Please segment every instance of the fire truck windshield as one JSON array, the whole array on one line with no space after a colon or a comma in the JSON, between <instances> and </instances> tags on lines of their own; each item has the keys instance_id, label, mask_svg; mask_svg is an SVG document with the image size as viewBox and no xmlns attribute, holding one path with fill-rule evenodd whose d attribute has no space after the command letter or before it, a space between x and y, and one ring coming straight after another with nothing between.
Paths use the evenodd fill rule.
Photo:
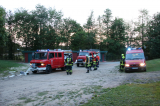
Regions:
<instances>
[{"instance_id":1,"label":"fire truck windshield","mask_svg":"<svg viewBox=\"0 0 160 106\"><path fill-rule=\"evenodd\" d=\"M85 56L90 54L87 52L81 52L80 51L79 56Z\"/></svg>"},{"instance_id":2,"label":"fire truck windshield","mask_svg":"<svg viewBox=\"0 0 160 106\"><path fill-rule=\"evenodd\" d=\"M126 60L133 60L142 59L146 59L144 57L144 53L128 53L130 54L126 54Z\"/></svg>"},{"instance_id":3,"label":"fire truck windshield","mask_svg":"<svg viewBox=\"0 0 160 106\"><path fill-rule=\"evenodd\" d=\"M39 53L35 53L35 59L47 59L47 52L41 52Z\"/></svg>"}]
</instances>

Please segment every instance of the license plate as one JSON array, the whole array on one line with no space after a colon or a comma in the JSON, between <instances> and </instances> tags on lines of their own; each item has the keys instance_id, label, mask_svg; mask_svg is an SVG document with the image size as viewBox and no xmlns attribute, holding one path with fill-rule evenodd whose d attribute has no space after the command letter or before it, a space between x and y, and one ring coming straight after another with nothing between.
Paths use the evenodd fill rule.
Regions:
<instances>
[{"instance_id":1,"label":"license plate","mask_svg":"<svg viewBox=\"0 0 160 106\"><path fill-rule=\"evenodd\" d=\"M132 67L132 69L138 69L138 67Z\"/></svg>"}]
</instances>

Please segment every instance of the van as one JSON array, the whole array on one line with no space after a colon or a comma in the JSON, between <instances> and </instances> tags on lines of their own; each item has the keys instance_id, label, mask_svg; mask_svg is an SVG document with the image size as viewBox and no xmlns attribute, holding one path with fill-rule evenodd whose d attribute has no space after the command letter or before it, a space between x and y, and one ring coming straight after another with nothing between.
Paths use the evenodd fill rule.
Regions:
<instances>
[{"instance_id":1,"label":"van","mask_svg":"<svg viewBox=\"0 0 160 106\"><path fill-rule=\"evenodd\" d=\"M128 48L127 52L126 50L125 65L125 72L141 71L147 72L146 71L146 65L144 53L143 49L139 48Z\"/></svg>"}]
</instances>

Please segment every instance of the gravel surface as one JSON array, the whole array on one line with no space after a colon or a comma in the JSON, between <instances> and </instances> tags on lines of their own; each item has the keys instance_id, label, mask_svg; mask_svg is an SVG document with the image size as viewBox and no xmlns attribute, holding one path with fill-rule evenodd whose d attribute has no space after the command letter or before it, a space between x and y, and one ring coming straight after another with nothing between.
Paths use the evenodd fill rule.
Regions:
<instances>
[{"instance_id":1,"label":"gravel surface","mask_svg":"<svg viewBox=\"0 0 160 106\"><path fill-rule=\"evenodd\" d=\"M32 74L32 72L28 73L30 74L26 76L18 76L18 75L14 77L2 78L0 80L0 106L9 106L7 105L16 106L63 106L76 106L87 102L88 100L92 98L95 92L100 90L103 88L110 88L118 86L125 83L144 83L160 81L160 71L152 72L139 72L129 73L119 72L118 69L119 62L101 62L99 67L98 70L94 71L90 71L90 73L86 73L86 68L82 67L77 67L75 64L73 67L73 74L71 75L66 75L66 71L57 70L49 74L42 73Z\"/></svg>"}]
</instances>

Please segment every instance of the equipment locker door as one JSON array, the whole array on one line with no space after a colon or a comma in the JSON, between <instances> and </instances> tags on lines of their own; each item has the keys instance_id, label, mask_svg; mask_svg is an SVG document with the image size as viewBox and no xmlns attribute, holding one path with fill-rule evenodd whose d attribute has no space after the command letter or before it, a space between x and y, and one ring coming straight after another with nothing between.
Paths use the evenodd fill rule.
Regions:
<instances>
[{"instance_id":1,"label":"equipment locker door","mask_svg":"<svg viewBox=\"0 0 160 106\"><path fill-rule=\"evenodd\" d=\"M59 61L58 67L63 67L64 65L64 57L63 57L61 52L59 53L58 54L58 63Z\"/></svg>"}]
</instances>

